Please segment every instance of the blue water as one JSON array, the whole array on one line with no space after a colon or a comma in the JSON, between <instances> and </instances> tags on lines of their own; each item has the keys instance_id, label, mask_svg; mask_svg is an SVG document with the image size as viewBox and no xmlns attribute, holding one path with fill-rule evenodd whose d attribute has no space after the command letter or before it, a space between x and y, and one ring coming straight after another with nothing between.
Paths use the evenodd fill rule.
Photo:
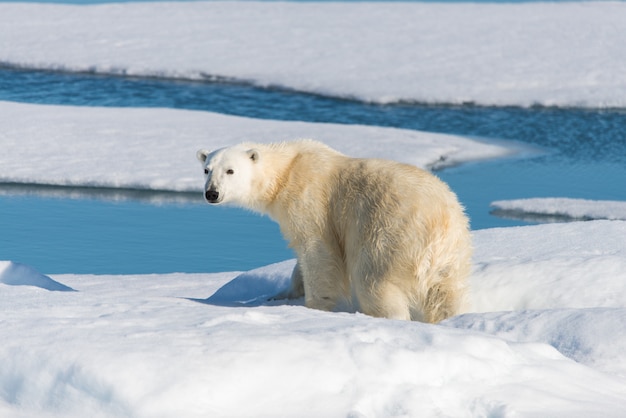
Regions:
<instances>
[{"instance_id":1,"label":"blue water","mask_svg":"<svg viewBox=\"0 0 626 418\"><path fill-rule=\"evenodd\" d=\"M500 219L489 214L489 203L494 200L526 197L559 196L595 199L626 200L626 111L622 109L591 110L547 108L498 108L475 106L434 106L417 103L375 105L277 89L263 89L243 84L115 77L2 68L0 72L0 100L87 106L122 106L165 107L204 110L260 118L389 126L465 135L481 138L518 141L542 149L541 153L531 158L517 158L461 166L436 173L451 185L467 208L474 229L525 224L518 220ZM210 207L202 203L201 197L185 194L103 190L0 186L0 257L29 264L46 273L125 273L204 272L244 270L292 257L274 224L267 219L243 211Z\"/></svg>"},{"instance_id":2,"label":"blue water","mask_svg":"<svg viewBox=\"0 0 626 418\"><path fill-rule=\"evenodd\" d=\"M1 215L0 220L0 259L8 259L29 264L46 273L108 273L117 274L175 272L205 272L245 270L294 257L281 238L277 225L266 219L237 209L211 208L198 203L155 205L137 200L113 201L89 198L45 198L35 195L0 196Z\"/></svg>"}]
</instances>

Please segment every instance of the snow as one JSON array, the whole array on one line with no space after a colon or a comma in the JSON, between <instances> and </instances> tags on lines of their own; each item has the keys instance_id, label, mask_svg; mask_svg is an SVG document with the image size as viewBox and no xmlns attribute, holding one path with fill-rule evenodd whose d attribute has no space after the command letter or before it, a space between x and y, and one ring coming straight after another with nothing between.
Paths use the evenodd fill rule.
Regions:
<instances>
[{"instance_id":1,"label":"snow","mask_svg":"<svg viewBox=\"0 0 626 418\"><path fill-rule=\"evenodd\" d=\"M476 314L467 314L448 321L446 325L487 333L509 341L528 342L541 342L549 344L569 358L598 370L626 378L626 358L623 354L626 350L626 333L614 331L626 329L626 308L595 308L573 309L562 308L556 309L530 310Z\"/></svg>"},{"instance_id":2,"label":"snow","mask_svg":"<svg viewBox=\"0 0 626 418\"><path fill-rule=\"evenodd\" d=\"M8 261L0 261L0 283L8 285L19 286L33 286L52 291L71 291L72 289L38 272L30 266L20 263Z\"/></svg>"},{"instance_id":3,"label":"snow","mask_svg":"<svg viewBox=\"0 0 626 418\"><path fill-rule=\"evenodd\" d=\"M0 102L0 143L4 146L0 157L0 182L129 188L182 191L199 191L203 186L202 170L194 155L199 148L213 149L245 141L269 142L307 138L317 139L352 156L389 158L424 167L439 166L502 156L519 151L520 145L510 143L497 145L457 136L381 127L263 120L196 111L163 109L107 108L38 105Z\"/></svg>"},{"instance_id":4,"label":"snow","mask_svg":"<svg viewBox=\"0 0 626 418\"><path fill-rule=\"evenodd\" d=\"M622 2L523 3L511 4L370 3L204 2L174 3L95 4L90 6L0 3L0 64L16 67L98 73L195 79L228 80L383 103L402 101L461 104L469 102L487 105L610 107L626 107L626 43L617 41L626 38L626 4Z\"/></svg>"},{"instance_id":5,"label":"snow","mask_svg":"<svg viewBox=\"0 0 626 418\"><path fill-rule=\"evenodd\" d=\"M322 312L304 308L302 300L267 300L287 288L294 259L246 272L150 275L44 275L31 266L0 260L0 414L3 418L58 417L340 417L444 416L463 417L621 417L626 409L626 228L621 202L529 200L493 203L504 210L562 217L619 219L473 231L475 252L471 281L471 311L435 325L379 319L352 312ZM626 8L624 3L451 4L355 3L200 3L113 4L84 6L0 3L0 64L9 66L69 71L197 79L225 79L380 102L411 101L508 105L626 106L626 43ZM269 121L182 110L65 107L0 102L0 182L185 191L199 191L203 177L194 156L197 148L215 148L246 140L267 142L306 137L318 139L352 156L391 158L424 167L435 167L503 156L520 150L510 144L494 145L462 137L379 127Z\"/></svg>"},{"instance_id":6,"label":"snow","mask_svg":"<svg viewBox=\"0 0 626 418\"><path fill-rule=\"evenodd\" d=\"M242 273L142 275L132 276L54 275L50 280L76 290L67 292L52 291L35 270L25 270L8 285L4 278L14 263L1 263L0 304L4 310L0 328L0 412L3 417L133 417L328 416L375 417L403 416L508 417L547 416L556 417L621 416L626 407L626 245L626 221L593 221L474 231L476 251L474 272L471 281L475 312L455 317L436 325L371 318L359 313L323 312L304 308L302 300L266 301L268 296L287 287L293 260Z\"/></svg>"},{"instance_id":7,"label":"snow","mask_svg":"<svg viewBox=\"0 0 626 418\"><path fill-rule=\"evenodd\" d=\"M606 219L611 220L626 220L626 202L620 201L610 201L564 198L531 198L529 199L521 199L497 201L492 202L491 206L495 209L491 212L497 216L539 220L559 220L563 221L580 220Z\"/></svg>"},{"instance_id":8,"label":"snow","mask_svg":"<svg viewBox=\"0 0 626 418\"><path fill-rule=\"evenodd\" d=\"M474 272L472 278L474 309L480 312L556 308L626 307L626 270L626 223L621 221L590 221L536 226L489 229L475 232L479 240L475 243Z\"/></svg>"}]
</instances>

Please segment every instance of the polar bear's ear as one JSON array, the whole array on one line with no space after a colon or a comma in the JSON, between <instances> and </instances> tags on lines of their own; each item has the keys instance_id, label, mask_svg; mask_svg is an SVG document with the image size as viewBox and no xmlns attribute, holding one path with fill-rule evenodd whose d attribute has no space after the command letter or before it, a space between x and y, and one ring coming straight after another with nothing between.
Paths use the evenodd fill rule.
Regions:
<instances>
[{"instance_id":1,"label":"polar bear's ear","mask_svg":"<svg viewBox=\"0 0 626 418\"><path fill-rule=\"evenodd\" d=\"M260 157L259 150L257 149L249 149L247 152L247 154L252 161L256 163L259 159Z\"/></svg>"},{"instance_id":2,"label":"polar bear's ear","mask_svg":"<svg viewBox=\"0 0 626 418\"><path fill-rule=\"evenodd\" d=\"M196 156L199 161L203 163L207 161L206 160L207 158L210 153L211 152L204 149L201 149L197 151Z\"/></svg>"}]
</instances>

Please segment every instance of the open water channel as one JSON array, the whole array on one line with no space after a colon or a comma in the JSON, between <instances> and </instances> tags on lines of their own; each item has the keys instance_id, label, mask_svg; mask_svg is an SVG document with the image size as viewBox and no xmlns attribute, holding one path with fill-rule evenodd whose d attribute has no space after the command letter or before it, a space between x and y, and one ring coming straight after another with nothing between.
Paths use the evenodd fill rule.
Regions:
<instances>
[{"instance_id":1,"label":"open water channel","mask_svg":"<svg viewBox=\"0 0 626 418\"><path fill-rule=\"evenodd\" d=\"M524 220L506 220L490 215L489 204L495 200L532 197L566 197L605 200L626 200L626 109L533 108L432 105L413 103L378 105L242 84L102 76L90 74L74 74L2 68L0 72L0 100L65 105L133 107L161 107L201 110L259 118L386 126L462 135L489 140L509 140L524 143L539 151L522 157L464 165L436 172L452 187L466 207L474 229L527 224ZM211 208L203 204L200 195L116 190L75 189L0 184L0 258L30 264L45 273L120 273L208 272L244 270L293 257L280 236L278 227L266 218L235 209Z\"/></svg>"}]
</instances>

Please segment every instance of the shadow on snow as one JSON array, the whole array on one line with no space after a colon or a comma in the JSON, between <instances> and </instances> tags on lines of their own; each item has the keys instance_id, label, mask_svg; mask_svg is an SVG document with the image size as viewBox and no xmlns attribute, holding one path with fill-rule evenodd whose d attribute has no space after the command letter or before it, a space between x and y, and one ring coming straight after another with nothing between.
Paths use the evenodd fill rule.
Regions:
<instances>
[{"instance_id":1,"label":"shadow on snow","mask_svg":"<svg viewBox=\"0 0 626 418\"><path fill-rule=\"evenodd\" d=\"M288 289L290 284L290 277L292 269L295 264L295 259L285 261L242 273L224 285L212 295L206 299L199 299L189 298L187 299L196 302L215 306L234 307L274 306L283 305L304 305L303 298L291 300L285 299L276 300L272 299L275 295Z\"/></svg>"}]
</instances>

